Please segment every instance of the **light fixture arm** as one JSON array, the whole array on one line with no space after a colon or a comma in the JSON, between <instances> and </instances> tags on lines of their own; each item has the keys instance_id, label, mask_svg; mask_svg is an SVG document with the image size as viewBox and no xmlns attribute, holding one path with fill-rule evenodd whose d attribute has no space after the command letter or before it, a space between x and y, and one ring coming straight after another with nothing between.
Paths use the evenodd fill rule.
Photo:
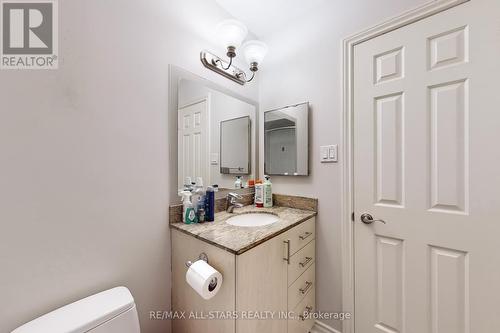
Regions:
<instances>
[{"instance_id":1,"label":"light fixture arm","mask_svg":"<svg viewBox=\"0 0 500 333\"><path fill-rule=\"evenodd\" d=\"M252 81L253 80L255 76L255 72L252 72L252 75L250 79L246 80L246 73L241 74L240 77L243 76L245 78L245 82L247 83Z\"/></svg>"},{"instance_id":2,"label":"light fixture arm","mask_svg":"<svg viewBox=\"0 0 500 333\"><path fill-rule=\"evenodd\" d=\"M250 70L252 73L252 75L250 79L246 80L246 76L248 76L244 72L239 74L240 78L242 76L244 76L245 80L246 83L250 82L254 79L255 75L255 74L258 70L258 63L254 62L253 61L250 65Z\"/></svg>"},{"instance_id":3,"label":"light fixture arm","mask_svg":"<svg viewBox=\"0 0 500 333\"><path fill-rule=\"evenodd\" d=\"M223 70L227 70L230 69L231 66L233 61L233 57L231 57L227 66L228 67L224 67L223 62L223 61L219 59L213 60L214 65L217 66L218 62L219 63Z\"/></svg>"},{"instance_id":4,"label":"light fixture arm","mask_svg":"<svg viewBox=\"0 0 500 333\"><path fill-rule=\"evenodd\" d=\"M243 86L246 83L244 71L233 64L227 69L222 69L226 67L224 67L219 64L225 64L226 62L217 56L205 50L200 52L200 59L203 65L207 68Z\"/></svg>"},{"instance_id":5,"label":"light fixture arm","mask_svg":"<svg viewBox=\"0 0 500 333\"><path fill-rule=\"evenodd\" d=\"M213 63L216 67L219 62L223 70L229 70L231 67L233 60L236 56L236 47L232 46L228 46L227 48L227 52L226 54L230 60L227 66L228 67L224 67L223 62L221 59L217 59L213 61Z\"/></svg>"}]
</instances>

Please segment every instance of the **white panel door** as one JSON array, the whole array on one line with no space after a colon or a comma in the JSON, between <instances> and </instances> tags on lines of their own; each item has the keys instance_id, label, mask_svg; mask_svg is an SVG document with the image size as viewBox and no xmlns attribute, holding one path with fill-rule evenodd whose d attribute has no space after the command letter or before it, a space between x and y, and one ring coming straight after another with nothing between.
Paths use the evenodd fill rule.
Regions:
<instances>
[{"instance_id":1,"label":"white panel door","mask_svg":"<svg viewBox=\"0 0 500 333\"><path fill-rule=\"evenodd\" d=\"M473 0L472 1L357 45L354 52L354 116L355 294L355 329L357 333L389 333L396 332L419 333L487 333L500 332L500 148L495 145L500 143L500 0ZM385 221L366 224L359 220L365 212Z\"/></svg>"},{"instance_id":2,"label":"white panel door","mask_svg":"<svg viewBox=\"0 0 500 333\"><path fill-rule=\"evenodd\" d=\"M205 184L210 184L209 174L208 139L208 115L207 100L204 99L200 101L183 107L178 110L178 185L181 189L186 177L191 177L192 181L196 181L196 177L202 177Z\"/></svg>"}]
</instances>

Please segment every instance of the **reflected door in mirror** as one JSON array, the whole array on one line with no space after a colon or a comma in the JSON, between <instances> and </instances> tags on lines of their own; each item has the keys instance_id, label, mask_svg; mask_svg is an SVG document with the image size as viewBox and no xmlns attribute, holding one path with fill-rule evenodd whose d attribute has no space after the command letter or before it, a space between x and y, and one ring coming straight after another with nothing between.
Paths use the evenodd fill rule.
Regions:
<instances>
[{"instance_id":1,"label":"reflected door in mirror","mask_svg":"<svg viewBox=\"0 0 500 333\"><path fill-rule=\"evenodd\" d=\"M195 181L197 177L202 177L205 181L209 181L209 171L207 167L209 156L208 145L207 100L203 99L198 102L179 108L178 115L178 184L184 184L187 177Z\"/></svg>"}]
</instances>

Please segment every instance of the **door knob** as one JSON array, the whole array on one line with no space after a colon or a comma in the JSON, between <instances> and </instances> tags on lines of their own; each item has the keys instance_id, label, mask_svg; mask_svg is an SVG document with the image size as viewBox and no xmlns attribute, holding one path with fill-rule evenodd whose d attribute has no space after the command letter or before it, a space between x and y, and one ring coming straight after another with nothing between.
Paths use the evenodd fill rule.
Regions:
<instances>
[{"instance_id":1,"label":"door knob","mask_svg":"<svg viewBox=\"0 0 500 333\"><path fill-rule=\"evenodd\" d=\"M365 213L363 214L362 214L360 218L363 223L367 224L371 224L374 222L380 222L384 224L386 224L387 223L383 220L379 219L373 219L373 217L371 214Z\"/></svg>"}]
</instances>

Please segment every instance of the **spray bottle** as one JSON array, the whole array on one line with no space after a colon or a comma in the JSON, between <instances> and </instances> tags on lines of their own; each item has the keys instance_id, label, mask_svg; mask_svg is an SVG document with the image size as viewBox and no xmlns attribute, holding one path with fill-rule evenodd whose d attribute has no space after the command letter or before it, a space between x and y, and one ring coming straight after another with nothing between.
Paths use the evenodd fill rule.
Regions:
<instances>
[{"instance_id":1,"label":"spray bottle","mask_svg":"<svg viewBox=\"0 0 500 333\"><path fill-rule=\"evenodd\" d=\"M192 204L191 199L192 193L189 191L181 191L178 195L182 196L183 208L183 221L185 224L189 224L196 223L197 219L195 209L193 203Z\"/></svg>"}]
</instances>

